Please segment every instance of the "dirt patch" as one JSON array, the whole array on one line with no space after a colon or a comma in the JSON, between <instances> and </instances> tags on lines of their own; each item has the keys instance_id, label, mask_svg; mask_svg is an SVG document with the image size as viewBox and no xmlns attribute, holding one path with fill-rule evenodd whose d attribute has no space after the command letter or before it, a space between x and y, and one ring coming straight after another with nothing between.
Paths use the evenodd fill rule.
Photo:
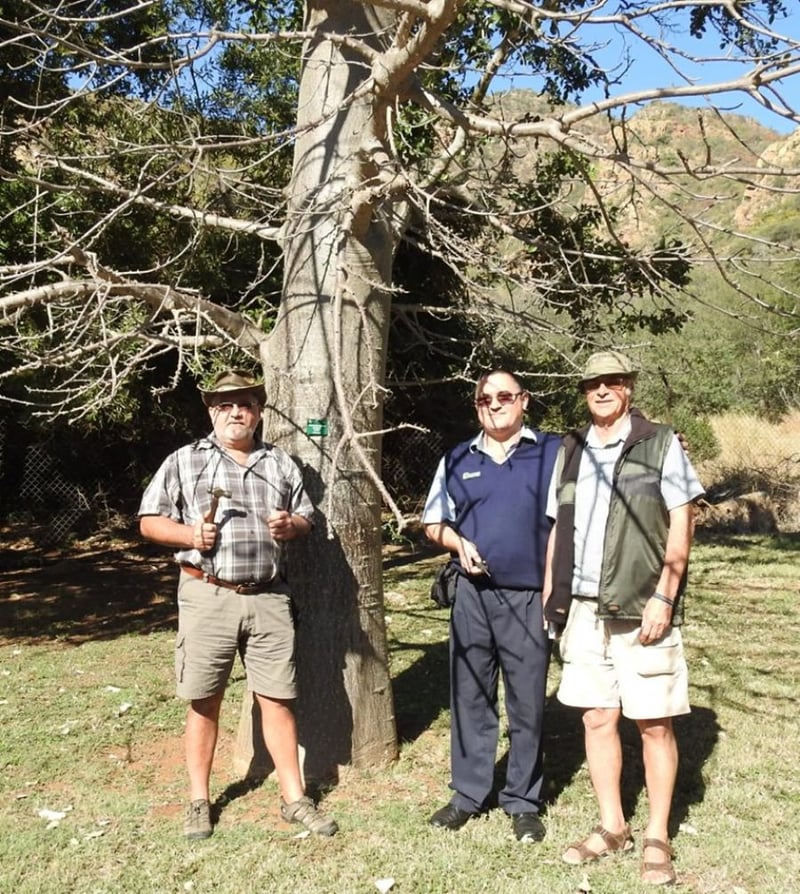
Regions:
<instances>
[{"instance_id":1,"label":"dirt patch","mask_svg":"<svg viewBox=\"0 0 800 894\"><path fill-rule=\"evenodd\" d=\"M763 533L772 534L778 532L778 509L768 493L754 492L712 504L703 500L696 518L698 526L717 531L737 533Z\"/></svg>"}]
</instances>

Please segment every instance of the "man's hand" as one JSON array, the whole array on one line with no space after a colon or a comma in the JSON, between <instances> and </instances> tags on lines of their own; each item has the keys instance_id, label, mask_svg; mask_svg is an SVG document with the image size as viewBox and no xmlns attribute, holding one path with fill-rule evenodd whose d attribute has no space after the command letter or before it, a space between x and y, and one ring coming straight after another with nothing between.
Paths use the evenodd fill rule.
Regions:
<instances>
[{"instance_id":1,"label":"man's hand","mask_svg":"<svg viewBox=\"0 0 800 894\"><path fill-rule=\"evenodd\" d=\"M642 645L648 645L658 641L668 632L671 622L673 607L654 596L645 604L639 638Z\"/></svg>"},{"instance_id":2,"label":"man's hand","mask_svg":"<svg viewBox=\"0 0 800 894\"><path fill-rule=\"evenodd\" d=\"M300 516L294 515L285 510L279 510L272 513L267 519L267 524L271 537L277 541L287 541L306 534L310 531L311 524L308 520Z\"/></svg>"},{"instance_id":3,"label":"man's hand","mask_svg":"<svg viewBox=\"0 0 800 894\"><path fill-rule=\"evenodd\" d=\"M218 530L218 526L212 522L206 522L201 518L196 521L192 527L192 547L202 552L208 551L212 549L216 541Z\"/></svg>"},{"instance_id":4,"label":"man's hand","mask_svg":"<svg viewBox=\"0 0 800 894\"><path fill-rule=\"evenodd\" d=\"M458 550L459 558L462 567L467 574L475 576L483 575L489 573L488 567L480 555L476 546L470 541L460 537Z\"/></svg>"}]
</instances>

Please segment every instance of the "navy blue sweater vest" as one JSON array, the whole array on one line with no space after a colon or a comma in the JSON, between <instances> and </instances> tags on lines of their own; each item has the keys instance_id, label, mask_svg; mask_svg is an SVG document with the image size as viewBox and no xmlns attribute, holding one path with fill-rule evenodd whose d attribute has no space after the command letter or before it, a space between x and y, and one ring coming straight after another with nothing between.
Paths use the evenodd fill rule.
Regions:
<instances>
[{"instance_id":1,"label":"navy blue sweater vest","mask_svg":"<svg viewBox=\"0 0 800 894\"><path fill-rule=\"evenodd\" d=\"M471 441L463 442L447 453L445 464L447 489L455 503L456 515L454 526L461 535L474 543L489 568L488 585L512 589L542 589L546 548L551 523L545 513L549 484L561 440L560 436L536 432L537 442L524 439L503 464L498 464L483 452L469 450ZM487 579L472 578L479 587Z\"/></svg>"}]
</instances>

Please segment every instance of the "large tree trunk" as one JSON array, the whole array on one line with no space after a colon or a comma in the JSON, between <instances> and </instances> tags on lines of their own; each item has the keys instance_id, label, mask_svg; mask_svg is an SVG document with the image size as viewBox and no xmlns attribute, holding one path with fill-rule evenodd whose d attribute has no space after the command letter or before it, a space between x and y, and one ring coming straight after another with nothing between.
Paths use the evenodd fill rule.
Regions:
<instances>
[{"instance_id":1,"label":"large tree trunk","mask_svg":"<svg viewBox=\"0 0 800 894\"><path fill-rule=\"evenodd\" d=\"M397 741L389 670L382 587L380 494L348 438L348 413L357 432L377 432L381 427L394 238L375 208L352 229L349 214L352 194L365 178L362 147L377 138L371 97L349 105L342 102L363 75L363 65L349 64L334 45L321 40L308 46L300 88L298 129L285 242L284 294L280 314L263 356L267 385L266 437L287 449L302 467L307 487L318 510L315 529L307 540L291 544L289 555L290 582L297 604L298 717L307 778L327 777L339 765L374 766L396 758ZM375 25L351 20L364 12L357 4L311 4L308 24L313 28L324 19L325 29L345 33L351 24L363 35ZM370 465L380 471L381 450L379 434L358 441ZM240 743L253 736L240 730ZM343 415L336 385L347 409Z\"/></svg>"}]
</instances>

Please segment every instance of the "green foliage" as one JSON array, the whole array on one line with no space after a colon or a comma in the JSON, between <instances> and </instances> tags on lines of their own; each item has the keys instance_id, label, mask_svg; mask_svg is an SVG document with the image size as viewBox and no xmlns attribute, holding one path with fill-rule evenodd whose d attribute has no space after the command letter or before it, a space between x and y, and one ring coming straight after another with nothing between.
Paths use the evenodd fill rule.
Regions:
<instances>
[{"instance_id":1,"label":"green foliage","mask_svg":"<svg viewBox=\"0 0 800 894\"><path fill-rule=\"evenodd\" d=\"M78 87L89 87L120 96L153 97L183 50L162 38L170 22L185 14L187 21L196 21L206 3L182 0L160 3L130 4L121 0L73 4L77 8L62 16L53 15L50 7L39 9L33 4L21 4L12 0L1 0L0 5L0 33L5 61L17 63L4 65L2 80L20 90L13 105L15 114L29 115L37 105L52 101ZM152 70L144 66L132 69L115 59L115 50L137 45L140 62L156 66ZM72 83L67 84L67 74L73 72Z\"/></svg>"},{"instance_id":2,"label":"green foliage","mask_svg":"<svg viewBox=\"0 0 800 894\"><path fill-rule=\"evenodd\" d=\"M192 289L220 305L235 308L268 331L280 291L279 247L247 234L231 234L211 226L197 231L192 221L168 216L156 209L133 203L118 214L118 197L100 189L86 189L85 180L61 168L47 174L51 180L73 188L54 192L42 203L35 184L21 180L0 183L0 207L6 210L4 238L0 239L0 260L13 265L38 258L49 238L57 250L74 234L90 230L103 219L91 248L107 269L123 272L132 281L160 283L167 277L177 287ZM89 97L74 101L48 133L50 148L66 165L78 162L81 170L136 193L144 165L160 183L159 199L166 204L186 205L233 217L258 217L259 213L225 182L224 169L248 166L266 181L285 172L286 158L275 157L266 161L228 152L218 158L219 169L210 163L190 178L182 148L186 119L152 105L147 111L137 102ZM36 307L14 324L26 334L25 353L45 361L63 351L63 333L53 325L77 317L71 327L74 355L88 345L104 343L110 326L120 335L111 342L112 358L104 351L90 351L82 363L82 377L91 379L96 368L96 387L84 391L81 400L89 402L82 426L118 425L123 428L138 416L137 400L174 377L160 364L137 368L138 336L152 325L144 305L134 301L106 309L101 317L93 313L92 302L77 310L69 303ZM57 364L51 371L27 375L15 388L46 406L57 384L69 382L74 372ZM102 395L102 370L109 360L128 375L128 390L120 390L112 403L90 400L92 394ZM31 287L59 281L56 275L37 273L30 276ZM21 358L5 349L0 355L0 368L12 368ZM149 145L163 141L170 147L154 153ZM135 385L140 379L146 385L140 393ZM219 356L231 360L231 350ZM176 254L179 244L187 247Z\"/></svg>"},{"instance_id":3,"label":"green foliage","mask_svg":"<svg viewBox=\"0 0 800 894\"><path fill-rule=\"evenodd\" d=\"M459 371L485 359L488 352L486 341L490 335L489 328L473 323L459 312L466 307L467 297L462 283L442 260L409 240L399 246L395 262L395 285L399 291L391 321L390 348L387 359L387 381L392 391L386 409L387 422L410 422L439 432L446 423L447 438L459 439L466 436L474 426L474 414L471 404L471 382L459 377ZM383 448L390 455L395 444L388 439ZM432 401L426 395L435 387L436 399ZM440 308L434 312L424 308Z\"/></svg>"},{"instance_id":4,"label":"green foliage","mask_svg":"<svg viewBox=\"0 0 800 894\"><path fill-rule=\"evenodd\" d=\"M788 246L797 245L800 240L800 197L791 193L766 209L760 216L754 229L754 233L768 241L772 241ZM788 276L790 282L796 283L800 277L797 272L790 271L782 276Z\"/></svg>"},{"instance_id":5,"label":"green foliage","mask_svg":"<svg viewBox=\"0 0 800 894\"><path fill-rule=\"evenodd\" d=\"M516 218L516 235L523 245L532 280L545 282L539 299L557 316L569 316L572 331L581 336L606 331L628 333L638 330L661 333L679 330L687 318L686 313L664 297L664 290L685 285L688 280L690 265L684 246L677 240L664 238L645 256L640 249L634 250L620 239L605 235L614 223L614 209L601 211L595 202L581 198L577 185L586 185L591 175L589 161L570 152L562 151L537 157L532 174L522 181L506 163L502 168L503 179L509 184L507 195L511 207L530 210ZM562 197L571 191L575 197L566 203ZM642 302L642 296L650 296L650 302Z\"/></svg>"},{"instance_id":6,"label":"green foliage","mask_svg":"<svg viewBox=\"0 0 800 894\"><path fill-rule=\"evenodd\" d=\"M567 340L579 343L592 333L597 340L643 331L654 335L680 331L689 316L666 291L687 283L690 266L680 241L664 236L646 258L620 241L603 235L607 222L593 201L582 201L579 188L592 174L588 161L566 151L537 156L532 170L522 178L515 167L510 145L506 151L494 165L497 185L492 197L500 216L508 208L517 209L512 225L515 238L512 245L479 215L458 217L458 203L452 200L445 219L451 232L496 255L518 254L513 266L522 279L543 284L537 294L515 297L515 301L548 319L568 316ZM564 389L561 346L544 347L532 334L499 324L476 303L458 275L439 260L405 244L398 253L395 264L396 283L405 293L395 302L403 308L393 323L388 377L395 387L386 413L390 421L412 421L442 433L447 444L466 436L476 427L470 399L471 382L483 369L501 367L516 371L535 398L530 408L533 425L561 432L583 422L586 410L571 385ZM470 271L473 281L501 295L507 287L490 264ZM437 384L437 403L418 402L413 382L455 379L463 385ZM445 317L412 311L415 304L450 306L454 313ZM474 149L492 158L491 145Z\"/></svg>"},{"instance_id":7,"label":"green foliage","mask_svg":"<svg viewBox=\"0 0 800 894\"><path fill-rule=\"evenodd\" d=\"M219 78L198 96L194 108L214 122L229 121L232 129L247 133L270 134L289 129L295 121L301 57L299 42L294 53L289 42L265 41L228 42L221 50L218 62ZM247 34L301 31L303 23L303 3L288 2L239 2L232 4L231 22ZM285 164L289 164L291 147L287 140L283 153Z\"/></svg>"},{"instance_id":8,"label":"green foliage","mask_svg":"<svg viewBox=\"0 0 800 894\"><path fill-rule=\"evenodd\" d=\"M765 287L761 296L776 309L772 331L754 334L701 315L692 318L675 290L688 284L687 234L659 228L649 252L609 233L622 219L611 210L604 220L586 186L597 171L573 153L532 151L533 169L520 175L513 142L481 138L468 146L435 189L437 222L475 250L500 254L519 247L520 282L545 284L524 296L534 317L564 329L563 341L543 349L532 333L490 321L467 284L469 280L500 296L515 291L486 264L463 272L444 266L422 220L415 219L394 263L399 310L392 325L389 370L394 393L387 415L429 426L451 419L458 434L474 425L468 398L474 373L487 366L508 365L521 374L538 399L534 415L552 429L569 426L582 409L570 388L563 389L561 353L583 344L654 339L654 363L689 380L680 400L660 401L664 412L706 415L735 404L774 414L791 403L798 365L790 303ZM16 3L0 0L0 32L7 63L0 76L3 117L33 115L33 100L52 104L76 87L63 74L85 51L101 58L90 83L103 87L95 97L75 97L37 134L60 160L135 193L145 184L147 196L163 203L265 224L280 223L280 209L267 221L263 201L289 182L292 144L285 136L295 122L301 43L242 39L224 43L165 87L174 60L202 46L202 30L215 26L251 35L302 30L304 4L290 0L180 0L129 7L115 0L74 6L72 25L25 5L49 41L47 56L39 56L34 37L21 35ZM13 175L0 180L0 263L19 264L66 245L81 231L93 232L87 248L108 268L145 282L164 282L193 291L270 329L282 288L279 247L247 234L231 235L133 202L116 215L116 196L54 167L46 177L63 190L46 194ZM468 1L441 47L413 76L455 102L465 99L500 44L509 48L509 67L537 73L540 94L561 104L606 79L602 69L580 51L578 32L555 44L513 11ZM393 138L412 173L424 172L442 139L427 111L414 104L412 84L399 103ZM88 418L92 425L137 419L137 401L171 382L176 370L165 360L130 378L131 394ZM769 45L762 36L742 28L724 5L689 9L694 36L716 29L726 39L761 53ZM524 211L515 218L517 246L478 217L467 220L465 195L478 188L491 212ZM797 202L783 201L765 215L759 231L790 246L800 230ZM233 347L190 358L187 369L197 377L220 365L245 361ZM0 161L13 174L22 173L20 159L29 148L23 130L0 142ZM30 348L46 357L59 346L45 329L45 314L24 323ZM164 66L160 71L124 71L113 56L117 48L142 45L142 61ZM129 308L113 318L115 324L153 337L157 326ZM708 152L722 157L728 130L720 122L705 129ZM441 386L438 409L418 397L428 379L458 382ZM67 372L26 376L25 384L45 391ZM590 0L554 0L547 10L589 10ZM85 307L83 330L76 347L98 335ZM768 22L782 13L778 0L758 3ZM118 360L124 365L134 354L133 340L120 339ZM677 152L669 125L660 136L663 152ZM761 148L768 135L747 131L743 142ZM739 351L752 352L759 362L741 365L731 358ZM682 110L662 103L658 109L674 123ZM7 369L19 358L0 353L0 368ZM665 24L675 27L675 10L663 14ZM424 305L442 308L434 315L414 309ZM199 165L192 146L206 145ZM784 270L788 282L797 282L797 270ZM55 280L38 274L31 287ZM737 298L721 293L726 308ZM711 207L709 221L725 212ZM539 114L531 99L530 119Z\"/></svg>"},{"instance_id":9,"label":"green foliage","mask_svg":"<svg viewBox=\"0 0 800 894\"><path fill-rule=\"evenodd\" d=\"M440 66L447 74L439 79L439 88L453 99L465 99L477 74L482 73L489 65L498 45L506 43L509 49L508 63L511 68L518 66L527 71L533 72L541 82L540 92L555 103L564 103L577 96L590 86L605 83L606 73L588 57L582 55L565 42L542 41L540 32L516 12L496 7L488 14L484 3L467 1L461 8L455 24L451 29L440 52ZM569 0L564 6L570 9L579 9L592 6L591 0Z\"/></svg>"},{"instance_id":10,"label":"green foliage","mask_svg":"<svg viewBox=\"0 0 800 894\"><path fill-rule=\"evenodd\" d=\"M744 52L750 53L757 58L769 55L776 48L776 41L767 34L756 30L741 20L734 9L729 8L726 4L688 6L689 28L690 34L695 38L701 38L711 31L719 35L719 48L729 52L731 44ZM778 16L785 17L787 13L784 0L757 0L754 4L770 26Z\"/></svg>"},{"instance_id":11,"label":"green foliage","mask_svg":"<svg viewBox=\"0 0 800 894\"><path fill-rule=\"evenodd\" d=\"M712 427L706 419L693 415L687 408L680 408L674 413L671 423L675 431L680 432L686 439L691 460L694 465L712 459L719 455L720 445Z\"/></svg>"}]
</instances>

